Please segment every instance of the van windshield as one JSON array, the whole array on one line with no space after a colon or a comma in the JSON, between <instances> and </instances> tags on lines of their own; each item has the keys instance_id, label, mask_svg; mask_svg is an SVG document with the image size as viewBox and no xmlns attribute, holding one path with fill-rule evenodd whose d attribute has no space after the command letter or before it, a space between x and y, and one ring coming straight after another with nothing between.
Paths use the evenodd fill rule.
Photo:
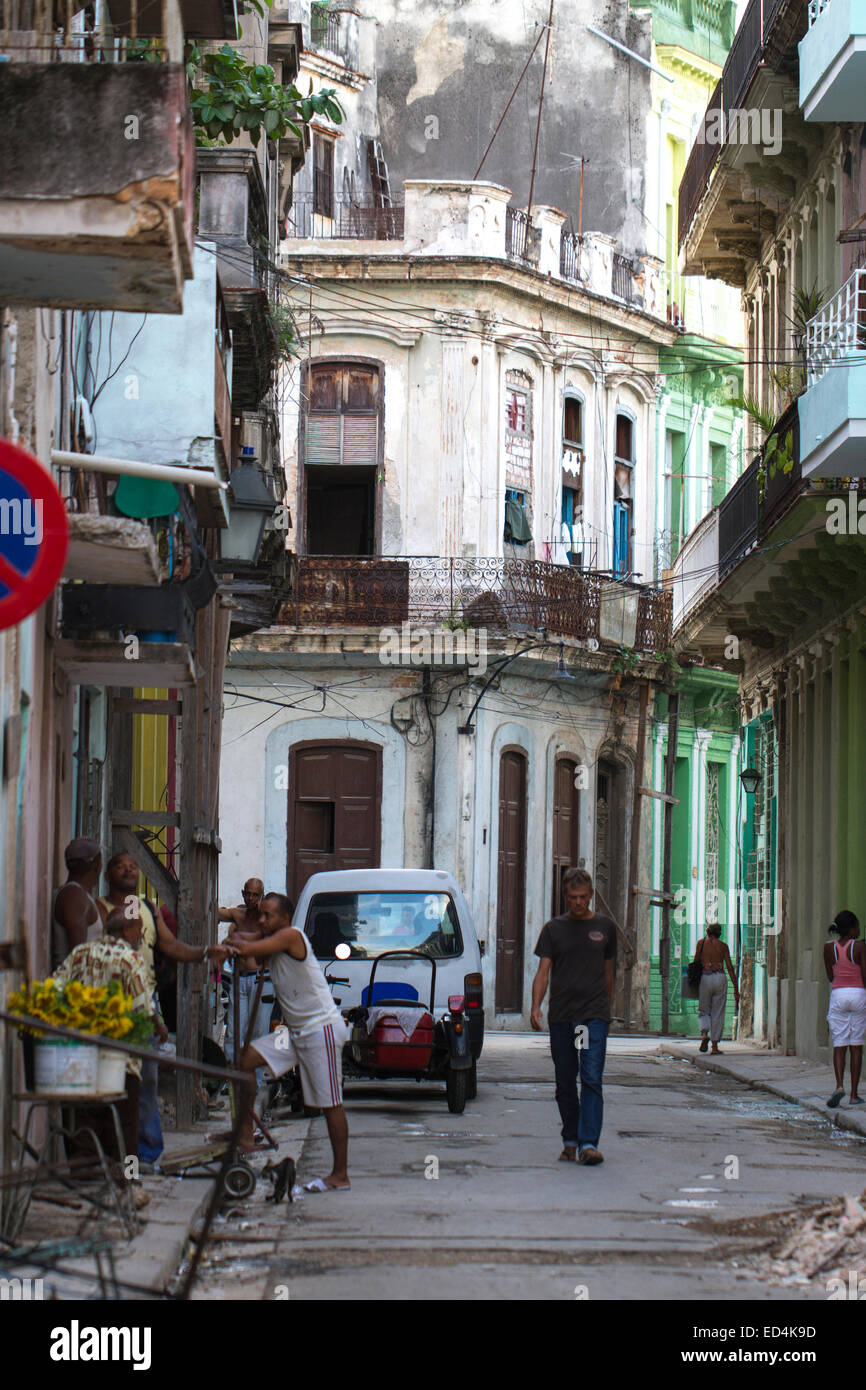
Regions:
<instances>
[{"instance_id":1,"label":"van windshield","mask_svg":"<svg viewBox=\"0 0 866 1390\"><path fill-rule=\"evenodd\" d=\"M400 891L388 892L336 892L313 895L309 906L304 929L319 960L333 960L337 944L344 942L351 948L351 958L371 959L387 951L402 950L419 950L436 958L459 956L463 950L457 912L449 894Z\"/></svg>"}]
</instances>

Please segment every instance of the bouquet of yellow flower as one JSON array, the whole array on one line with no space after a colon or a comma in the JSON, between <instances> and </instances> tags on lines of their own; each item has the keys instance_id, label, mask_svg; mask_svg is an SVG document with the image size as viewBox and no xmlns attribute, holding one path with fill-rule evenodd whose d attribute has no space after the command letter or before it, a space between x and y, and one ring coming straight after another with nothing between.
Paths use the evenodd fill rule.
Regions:
<instances>
[{"instance_id":1,"label":"bouquet of yellow flower","mask_svg":"<svg viewBox=\"0 0 866 1390\"><path fill-rule=\"evenodd\" d=\"M146 1011L132 1009L133 998L124 992L119 981L115 980L104 986L88 986L76 981L60 986L52 978L23 985L10 996L9 1006L10 1012L36 1019L52 1024L111 1039L122 1039L129 1043L142 1045L148 1043L153 1030L152 1020ZM22 1031L41 1038L46 1035L39 1029L24 1024Z\"/></svg>"}]
</instances>

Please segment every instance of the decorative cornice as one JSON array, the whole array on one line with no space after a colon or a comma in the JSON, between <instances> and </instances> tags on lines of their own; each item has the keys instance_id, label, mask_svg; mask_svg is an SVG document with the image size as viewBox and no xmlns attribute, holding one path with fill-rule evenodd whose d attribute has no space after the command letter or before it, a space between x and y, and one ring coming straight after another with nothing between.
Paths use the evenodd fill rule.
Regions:
<instances>
[{"instance_id":1,"label":"decorative cornice","mask_svg":"<svg viewBox=\"0 0 866 1390\"><path fill-rule=\"evenodd\" d=\"M323 320L320 315L316 315L321 325L321 336L341 336L383 339L401 347L413 347L423 335L423 329L404 328L380 322L366 322L360 318L348 317L329 317Z\"/></svg>"}]
</instances>

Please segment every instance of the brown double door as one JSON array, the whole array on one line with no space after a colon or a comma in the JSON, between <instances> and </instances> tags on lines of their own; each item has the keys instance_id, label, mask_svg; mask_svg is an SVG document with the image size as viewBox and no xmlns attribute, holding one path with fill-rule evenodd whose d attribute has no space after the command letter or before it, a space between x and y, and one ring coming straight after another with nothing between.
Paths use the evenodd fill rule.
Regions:
<instances>
[{"instance_id":1,"label":"brown double door","mask_svg":"<svg viewBox=\"0 0 866 1390\"><path fill-rule=\"evenodd\" d=\"M380 862L381 792L381 751L377 746L348 742L302 744L293 748L290 756L287 872L287 893L295 903L309 876L320 871L378 867Z\"/></svg>"},{"instance_id":2,"label":"brown double door","mask_svg":"<svg viewBox=\"0 0 866 1390\"><path fill-rule=\"evenodd\" d=\"M567 870L578 865L579 840L579 792L575 784L578 767L576 760L561 757L555 764L553 810L553 866L551 916L557 916L564 912L565 908L562 880Z\"/></svg>"},{"instance_id":3,"label":"brown double door","mask_svg":"<svg viewBox=\"0 0 866 1390\"><path fill-rule=\"evenodd\" d=\"M526 843L526 758L522 753L508 749L502 755L500 765L499 798L499 839L498 858L495 1007L497 1013L522 1012L523 1000Z\"/></svg>"}]
</instances>

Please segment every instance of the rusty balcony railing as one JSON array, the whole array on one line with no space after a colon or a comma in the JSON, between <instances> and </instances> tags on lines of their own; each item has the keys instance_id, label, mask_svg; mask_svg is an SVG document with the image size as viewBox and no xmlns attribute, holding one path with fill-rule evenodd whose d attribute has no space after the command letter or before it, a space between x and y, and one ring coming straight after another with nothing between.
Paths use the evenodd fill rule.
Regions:
<instances>
[{"instance_id":1,"label":"rusty balcony railing","mask_svg":"<svg viewBox=\"0 0 866 1390\"><path fill-rule=\"evenodd\" d=\"M404 205L386 207L360 204L346 199L333 198L329 215L317 210L317 204L312 195L294 199L287 218L286 236L291 239L303 239L402 240L404 233Z\"/></svg>"},{"instance_id":2,"label":"rusty balcony railing","mask_svg":"<svg viewBox=\"0 0 866 1390\"><path fill-rule=\"evenodd\" d=\"M300 627L380 627L401 625L483 628L497 635L546 632L578 640L598 638L602 575L540 561L492 558L309 556L296 559L292 599L281 608L279 622ZM649 652L663 650L671 643L671 595L634 585L639 597L636 648Z\"/></svg>"}]
</instances>

